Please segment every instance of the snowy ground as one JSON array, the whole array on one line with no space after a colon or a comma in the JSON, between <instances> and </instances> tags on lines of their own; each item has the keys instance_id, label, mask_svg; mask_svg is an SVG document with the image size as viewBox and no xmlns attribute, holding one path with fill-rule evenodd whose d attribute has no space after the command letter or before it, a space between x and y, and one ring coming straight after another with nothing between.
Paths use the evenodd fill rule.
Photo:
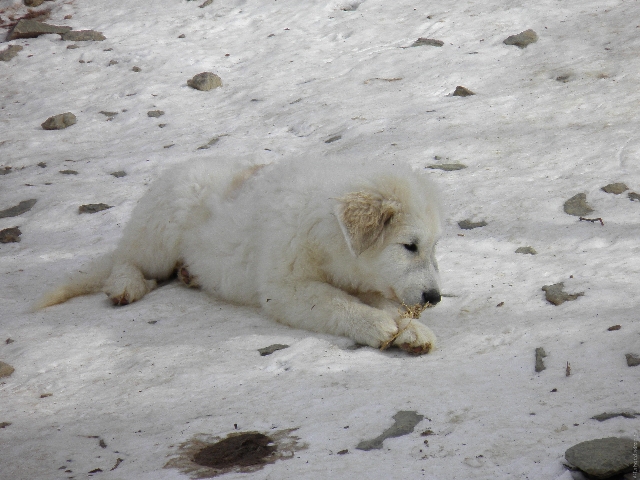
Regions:
<instances>
[{"instance_id":1,"label":"snowy ground","mask_svg":"<svg viewBox=\"0 0 640 480\"><path fill-rule=\"evenodd\" d=\"M589 418L604 411L639 410L640 367L627 367L625 353L639 353L640 203L599 190L617 181L640 193L640 55L640 3L628 0L539 1L525 5L505 0L479 2L230 0L199 8L201 1L55 0L38 8L52 8L48 23L101 31L108 39L69 49L57 34L10 42L25 47L14 60L0 63L0 167L11 166L12 172L0 177L0 211L33 197L39 202L20 217L0 219L0 229L20 226L21 243L0 244L0 360L16 368L0 385L0 440L0 479L188 479L180 470L163 468L185 442L240 431L278 432L290 428L306 448L255 473L227 473L224 478L289 479L363 478L490 479L572 479L563 465L564 451L577 442L608 436L639 436L640 419L615 418L601 423ZM114 309L98 294L32 314L28 305L66 274L113 247L136 201L166 166L196 158L250 155L263 162L295 157L301 162L320 162L330 153L350 162L408 162L440 184L448 215L438 254L446 298L422 317L440 339L433 354L415 358L396 350L350 349L350 340L291 329L266 320L257 310L227 305L172 282L127 308ZM382 450L359 451L355 445L384 431L402 409L426 416L412 434L386 440ZM585 222L563 212L563 201L582 191L604 224ZM541 286L564 281L569 292L585 291L579 299L556 307L545 301ZM207 93L188 88L185 81L204 70L219 74L225 86ZM47 117L70 110L78 123L62 131L45 131L39 126ZM532 28L540 40L524 49L502 44L505 37ZM0 0L2 24L27 12L19 0ZM114 207L96 214L78 214L78 205L104 202ZM425 169L429 164L461 162L469 168L453 172ZM546 349L546 371L534 373L534 348ZM291 347L261 358L257 349L278 342ZM407 48L419 37L440 39L445 45ZM458 220L485 220L487 227L461 231ZM465 98L450 95L459 84L477 93ZM520 246L534 246L538 256L513 253ZM221 139L208 149L197 149L217 136ZM147 117L150 110L164 110L160 118ZM99 111L119 112L111 121ZM122 179L109 174L124 169Z\"/></svg>"}]
</instances>

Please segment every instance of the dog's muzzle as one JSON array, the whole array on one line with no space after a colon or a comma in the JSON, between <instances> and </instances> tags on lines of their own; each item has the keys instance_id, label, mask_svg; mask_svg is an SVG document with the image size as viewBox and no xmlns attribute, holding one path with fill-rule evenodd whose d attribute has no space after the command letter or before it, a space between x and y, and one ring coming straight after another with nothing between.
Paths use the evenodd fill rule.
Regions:
<instances>
[{"instance_id":1,"label":"dog's muzzle","mask_svg":"<svg viewBox=\"0 0 640 480\"><path fill-rule=\"evenodd\" d=\"M428 303L429 304L434 305L440 302L441 300L441 295L439 291L435 289L431 289L433 290L424 291L422 294L422 301L423 305Z\"/></svg>"}]
</instances>

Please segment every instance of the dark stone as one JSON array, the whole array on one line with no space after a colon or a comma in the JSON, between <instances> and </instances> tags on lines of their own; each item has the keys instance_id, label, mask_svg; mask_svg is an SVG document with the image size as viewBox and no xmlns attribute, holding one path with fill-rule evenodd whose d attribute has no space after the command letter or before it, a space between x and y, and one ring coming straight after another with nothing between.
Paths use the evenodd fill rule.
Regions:
<instances>
[{"instance_id":1,"label":"dark stone","mask_svg":"<svg viewBox=\"0 0 640 480\"><path fill-rule=\"evenodd\" d=\"M37 200L35 199L26 200L21 202L17 205L13 207L0 211L0 218L5 218L18 216L29 211L36 204Z\"/></svg>"},{"instance_id":2,"label":"dark stone","mask_svg":"<svg viewBox=\"0 0 640 480\"><path fill-rule=\"evenodd\" d=\"M512 35L506 38L503 43L507 45L513 45L517 46L522 49L527 47L529 44L537 42L538 36L535 31L529 29L516 35Z\"/></svg>"},{"instance_id":3,"label":"dark stone","mask_svg":"<svg viewBox=\"0 0 640 480\"><path fill-rule=\"evenodd\" d=\"M261 356L267 356L275 352L276 351L284 349L289 348L289 345L281 344L275 344L259 349L258 350Z\"/></svg>"},{"instance_id":4,"label":"dark stone","mask_svg":"<svg viewBox=\"0 0 640 480\"><path fill-rule=\"evenodd\" d=\"M148 117L158 118L159 117L165 114L165 112L160 110L153 110L147 112Z\"/></svg>"},{"instance_id":5,"label":"dark stone","mask_svg":"<svg viewBox=\"0 0 640 480\"><path fill-rule=\"evenodd\" d=\"M570 215L577 216L583 216L588 214L594 211L586 202L586 193L580 193L575 195L568 200L564 204L564 212Z\"/></svg>"},{"instance_id":6,"label":"dark stone","mask_svg":"<svg viewBox=\"0 0 640 480\"><path fill-rule=\"evenodd\" d=\"M526 254L535 255L538 253L537 252L533 247L529 246L524 246L526 247L520 247L516 249L515 253L522 254Z\"/></svg>"},{"instance_id":7,"label":"dark stone","mask_svg":"<svg viewBox=\"0 0 640 480\"><path fill-rule=\"evenodd\" d=\"M7 229L0 230L0 243L15 243L20 242L20 237L21 233L22 233L18 227L5 228Z\"/></svg>"},{"instance_id":8,"label":"dark stone","mask_svg":"<svg viewBox=\"0 0 640 480\"><path fill-rule=\"evenodd\" d=\"M356 449L368 451L382 448L384 440L388 438L393 438L407 435L413 432L416 425L424 419L424 416L418 414L414 411L400 411L393 417L395 422L394 425L389 428L376 438L369 440L362 441L357 445Z\"/></svg>"},{"instance_id":9,"label":"dark stone","mask_svg":"<svg viewBox=\"0 0 640 480\"><path fill-rule=\"evenodd\" d=\"M217 75L211 72L203 72L196 75L186 82L188 86L197 90L204 91L208 91L222 86L221 78Z\"/></svg>"},{"instance_id":10,"label":"dark stone","mask_svg":"<svg viewBox=\"0 0 640 480\"><path fill-rule=\"evenodd\" d=\"M0 422L0 429L6 428L7 427L13 424L10 422Z\"/></svg>"},{"instance_id":11,"label":"dark stone","mask_svg":"<svg viewBox=\"0 0 640 480\"><path fill-rule=\"evenodd\" d=\"M45 0L23 0L24 5L28 7L37 7L43 4Z\"/></svg>"},{"instance_id":12,"label":"dark stone","mask_svg":"<svg viewBox=\"0 0 640 480\"><path fill-rule=\"evenodd\" d=\"M141 72L141 68L137 66L134 66L132 69L133 72Z\"/></svg>"},{"instance_id":13,"label":"dark stone","mask_svg":"<svg viewBox=\"0 0 640 480\"><path fill-rule=\"evenodd\" d=\"M118 115L118 112L102 111L98 112L108 117L108 120L110 120L114 117Z\"/></svg>"},{"instance_id":14,"label":"dark stone","mask_svg":"<svg viewBox=\"0 0 640 480\"><path fill-rule=\"evenodd\" d=\"M463 86L457 86L455 90L452 95L453 96L465 97L475 95L475 93Z\"/></svg>"},{"instance_id":15,"label":"dark stone","mask_svg":"<svg viewBox=\"0 0 640 480\"><path fill-rule=\"evenodd\" d=\"M236 466L244 467L263 464L269 456L276 452L277 447L271 438L263 434L256 432L230 434L224 439L216 443L204 447L193 456L193 461L199 465L212 468L221 469Z\"/></svg>"},{"instance_id":16,"label":"dark stone","mask_svg":"<svg viewBox=\"0 0 640 480\"><path fill-rule=\"evenodd\" d=\"M63 34L71 30L71 27L63 26L57 26L48 24L34 20L26 19L21 19L9 33L6 40L9 41L22 38L34 38L44 34Z\"/></svg>"},{"instance_id":17,"label":"dark stone","mask_svg":"<svg viewBox=\"0 0 640 480\"><path fill-rule=\"evenodd\" d=\"M0 61L8 61L12 59L22 50L23 50L23 47L19 45L9 45L7 48L2 51L0 51Z\"/></svg>"},{"instance_id":18,"label":"dark stone","mask_svg":"<svg viewBox=\"0 0 640 480\"><path fill-rule=\"evenodd\" d=\"M100 32L95 31L91 30L81 30L79 31L69 31L63 34L61 38L65 41L102 41L107 38Z\"/></svg>"},{"instance_id":19,"label":"dark stone","mask_svg":"<svg viewBox=\"0 0 640 480\"><path fill-rule=\"evenodd\" d=\"M115 176L113 177L119 178L123 177L127 175L125 171L115 171L117 172L113 172L109 175Z\"/></svg>"},{"instance_id":20,"label":"dark stone","mask_svg":"<svg viewBox=\"0 0 640 480\"><path fill-rule=\"evenodd\" d=\"M469 230L486 226L488 224L484 221L476 222L472 222L471 220L467 219L462 221L458 222L459 227L464 230Z\"/></svg>"},{"instance_id":21,"label":"dark stone","mask_svg":"<svg viewBox=\"0 0 640 480\"><path fill-rule=\"evenodd\" d=\"M323 142L326 143L328 144L331 143L338 141L342 139L342 136L340 135L335 135L328 138L328 139Z\"/></svg>"},{"instance_id":22,"label":"dark stone","mask_svg":"<svg viewBox=\"0 0 640 480\"><path fill-rule=\"evenodd\" d=\"M205 0L205 2L200 5L199 4L199 8L204 8L212 4L213 2L213 0Z\"/></svg>"},{"instance_id":23,"label":"dark stone","mask_svg":"<svg viewBox=\"0 0 640 480\"><path fill-rule=\"evenodd\" d=\"M582 442L568 449L565 453L565 458L569 463L594 479L607 479L633 471L635 440L627 438L609 437Z\"/></svg>"},{"instance_id":24,"label":"dark stone","mask_svg":"<svg viewBox=\"0 0 640 480\"><path fill-rule=\"evenodd\" d=\"M625 354L627 364L630 368L631 367L640 365L640 356L637 355L632 353Z\"/></svg>"},{"instance_id":25,"label":"dark stone","mask_svg":"<svg viewBox=\"0 0 640 480\"><path fill-rule=\"evenodd\" d=\"M601 190L607 193L615 194L616 195L621 194L625 191L629 189L628 188L624 183L611 183L601 188Z\"/></svg>"},{"instance_id":26,"label":"dark stone","mask_svg":"<svg viewBox=\"0 0 640 480\"><path fill-rule=\"evenodd\" d=\"M539 347L535 349L535 370L536 372L540 372L546 369L546 368L543 362L543 358L547 356L546 352L545 351L542 347Z\"/></svg>"},{"instance_id":27,"label":"dark stone","mask_svg":"<svg viewBox=\"0 0 640 480\"><path fill-rule=\"evenodd\" d=\"M103 203L99 203L101 204L89 204L83 205L79 207L79 212L80 214L85 213L90 213L90 214L99 212L108 209L112 208L113 207Z\"/></svg>"},{"instance_id":28,"label":"dark stone","mask_svg":"<svg viewBox=\"0 0 640 480\"><path fill-rule=\"evenodd\" d=\"M445 171L455 171L467 168L467 166L463 164L457 163L454 163L450 164L437 164L429 165L425 168L433 169L437 169Z\"/></svg>"},{"instance_id":29,"label":"dark stone","mask_svg":"<svg viewBox=\"0 0 640 480\"><path fill-rule=\"evenodd\" d=\"M70 170L70 169L68 170L63 170L58 173L60 173L66 175L78 175L78 172L74 170Z\"/></svg>"},{"instance_id":30,"label":"dark stone","mask_svg":"<svg viewBox=\"0 0 640 480\"><path fill-rule=\"evenodd\" d=\"M607 412L593 416L591 419L597 420L601 422L612 418L621 417L631 419L635 418L640 415L639 413L631 411L622 411L624 412L607 413Z\"/></svg>"},{"instance_id":31,"label":"dark stone","mask_svg":"<svg viewBox=\"0 0 640 480\"><path fill-rule=\"evenodd\" d=\"M0 174L1 176L6 175L10 173L12 173L12 167L10 166L6 166L1 168L0 169Z\"/></svg>"},{"instance_id":32,"label":"dark stone","mask_svg":"<svg viewBox=\"0 0 640 480\"><path fill-rule=\"evenodd\" d=\"M442 47L444 44L444 42L439 40L420 37L410 46L412 47L425 46L429 46Z\"/></svg>"},{"instance_id":33,"label":"dark stone","mask_svg":"<svg viewBox=\"0 0 640 480\"><path fill-rule=\"evenodd\" d=\"M10 376L15 370L12 366L8 364L1 361L0 362L0 378Z\"/></svg>"},{"instance_id":34,"label":"dark stone","mask_svg":"<svg viewBox=\"0 0 640 480\"><path fill-rule=\"evenodd\" d=\"M630 192L629 194L628 192L628 198L632 201L640 201L640 194L634 192Z\"/></svg>"},{"instance_id":35,"label":"dark stone","mask_svg":"<svg viewBox=\"0 0 640 480\"><path fill-rule=\"evenodd\" d=\"M46 130L59 130L64 129L70 126L75 124L77 120L74 114L70 112L65 112L67 113L60 114L50 117L44 122L41 125L42 128Z\"/></svg>"},{"instance_id":36,"label":"dark stone","mask_svg":"<svg viewBox=\"0 0 640 480\"><path fill-rule=\"evenodd\" d=\"M584 292L580 292L575 294L569 294L564 291L564 284L565 283L561 282L556 284L543 286L542 289L545 293L545 297L547 301L557 306L560 305L566 301L571 301L576 300L579 296L584 296Z\"/></svg>"}]
</instances>

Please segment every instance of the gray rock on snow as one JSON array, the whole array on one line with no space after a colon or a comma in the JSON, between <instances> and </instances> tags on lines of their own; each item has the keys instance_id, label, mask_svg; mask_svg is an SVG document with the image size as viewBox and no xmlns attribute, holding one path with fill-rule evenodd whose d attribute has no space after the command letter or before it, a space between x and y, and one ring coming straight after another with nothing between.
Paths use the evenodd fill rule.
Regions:
<instances>
[{"instance_id":1,"label":"gray rock on snow","mask_svg":"<svg viewBox=\"0 0 640 480\"><path fill-rule=\"evenodd\" d=\"M46 130L59 130L64 129L76 123L76 116L70 112L64 113L49 117L46 121L41 124L41 127Z\"/></svg>"},{"instance_id":2,"label":"gray rock on snow","mask_svg":"<svg viewBox=\"0 0 640 480\"><path fill-rule=\"evenodd\" d=\"M21 233L22 233L18 227L5 228L7 229L0 230L0 243L15 243L20 242L20 237Z\"/></svg>"},{"instance_id":3,"label":"gray rock on snow","mask_svg":"<svg viewBox=\"0 0 640 480\"><path fill-rule=\"evenodd\" d=\"M0 361L0 378L10 376L15 370L12 366L4 362Z\"/></svg>"},{"instance_id":4,"label":"gray rock on snow","mask_svg":"<svg viewBox=\"0 0 640 480\"><path fill-rule=\"evenodd\" d=\"M165 112L161 110L151 110L153 111L148 111L147 114L148 117L152 117L157 118L165 114Z\"/></svg>"},{"instance_id":5,"label":"gray rock on snow","mask_svg":"<svg viewBox=\"0 0 640 480\"><path fill-rule=\"evenodd\" d=\"M546 369L546 367L543 362L543 357L544 359L547 355L543 347L539 347L535 349L535 371L539 373L540 372Z\"/></svg>"},{"instance_id":6,"label":"gray rock on snow","mask_svg":"<svg viewBox=\"0 0 640 480\"><path fill-rule=\"evenodd\" d=\"M582 442L566 450L565 454L565 458L569 463L594 479L603 480L627 473L632 471L634 464L634 440L630 438L608 437Z\"/></svg>"},{"instance_id":7,"label":"gray rock on snow","mask_svg":"<svg viewBox=\"0 0 640 480\"><path fill-rule=\"evenodd\" d=\"M522 49L526 48L529 44L537 42L539 36L531 28L518 34L507 37L503 42L506 45L514 45Z\"/></svg>"},{"instance_id":8,"label":"gray rock on snow","mask_svg":"<svg viewBox=\"0 0 640 480\"><path fill-rule=\"evenodd\" d=\"M29 211L36 204L37 200L35 199L26 200L21 202L17 205L7 209L0 211L0 218L6 218L18 216Z\"/></svg>"},{"instance_id":9,"label":"gray rock on snow","mask_svg":"<svg viewBox=\"0 0 640 480\"><path fill-rule=\"evenodd\" d=\"M625 354L627 364L630 368L631 367L640 365L640 356L632 353Z\"/></svg>"},{"instance_id":10,"label":"gray rock on snow","mask_svg":"<svg viewBox=\"0 0 640 480\"><path fill-rule=\"evenodd\" d=\"M613 194L618 195L628 190L628 187L623 183L611 183L601 188L602 191Z\"/></svg>"},{"instance_id":11,"label":"gray rock on snow","mask_svg":"<svg viewBox=\"0 0 640 480\"><path fill-rule=\"evenodd\" d=\"M546 300L554 305L558 306L567 301L571 301L576 300L579 296L584 296L584 292L580 292L573 294L569 294L564 291L564 284L565 283L561 282L556 284L543 286L541 290L545 291L545 296Z\"/></svg>"},{"instance_id":12,"label":"gray rock on snow","mask_svg":"<svg viewBox=\"0 0 640 480\"><path fill-rule=\"evenodd\" d=\"M187 81L187 85L192 88L202 91L208 91L217 88L222 87L222 83L221 78L217 75L211 72L203 72L196 75Z\"/></svg>"},{"instance_id":13,"label":"gray rock on snow","mask_svg":"<svg viewBox=\"0 0 640 480\"><path fill-rule=\"evenodd\" d=\"M394 425L389 428L376 438L369 440L362 441L357 445L356 449L368 451L382 448L384 440L388 438L392 438L406 435L413 432L416 425L424 419L424 416L418 414L414 411L400 411L393 417L395 422Z\"/></svg>"},{"instance_id":14,"label":"gray rock on snow","mask_svg":"<svg viewBox=\"0 0 640 480\"><path fill-rule=\"evenodd\" d=\"M632 201L640 201L640 194L633 192L629 192L628 194L628 198Z\"/></svg>"},{"instance_id":15,"label":"gray rock on snow","mask_svg":"<svg viewBox=\"0 0 640 480\"><path fill-rule=\"evenodd\" d=\"M23 47L19 45L10 45L5 49L1 51L0 52L0 61L4 61L6 62L12 59L17 56L19 51L23 50Z\"/></svg>"},{"instance_id":16,"label":"gray rock on snow","mask_svg":"<svg viewBox=\"0 0 640 480\"><path fill-rule=\"evenodd\" d=\"M63 34L73 29L67 26L57 26L48 24L34 20L26 19L20 19L7 36L6 40L9 41L16 39L27 38L34 38L44 34Z\"/></svg>"},{"instance_id":17,"label":"gray rock on snow","mask_svg":"<svg viewBox=\"0 0 640 480\"><path fill-rule=\"evenodd\" d=\"M427 168L432 169L436 169L444 171L455 171L467 168L467 166L463 164L459 163L452 163L450 164L437 164L427 165L426 169Z\"/></svg>"},{"instance_id":18,"label":"gray rock on snow","mask_svg":"<svg viewBox=\"0 0 640 480\"><path fill-rule=\"evenodd\" d=\"M588 204L586 201L586 193L580 193L575 195L566 201L563 206L564 212L570 215L577 216L583 216L588 214L594 211Z\"/></svg>"},{"instance_id":19,"label":"gray rock on snow","mask_svg":"<svg viewBox=\"0 0 640 480\"><path fill-rule=\"evenodd\" d=\"M104 210L112 208L112 206L102 203L98 203L100 204L89 204L81 205L78 210L80 214L85 213L93 214Z\"/></svg>"},{"instance_id":20,"label":"gray rock on snow","mask_svg":"<svg viewBox=\"0 0 640 480\"><path fill-rule=\"evenodd\" d=\"M515 253L522 254L526 254L535 255L538 253L537 252L533 247L529 246L523 246L525 247L520 247L516 249Z\"/></svg>"},{"instance_id":21,"label":"gray rock on snow","mask_svg":"<svg viewBox=\"0 0 640 480\"><path fill-rule=\"evenodd\" d=\"M475 95L475 93L467 88L463 86L457 86L455 90L452 94L452 96L466 97L469 96Z\"/></svg>"},{"instance_id":22,"label":"gray rock on snow","mask_svg":"<svg viewBox=\"0 0 640 480\"><path fill-rule=\"evenodd\" d=\"M469 219L464 219L466 220L459 221L458 224L459 227L464 230L469 230L486 226L487 222L484 221L474 222Z\"/></svg>"},{"instance_id":23,"label":"gray rock on snow","mask_svg":"<svg viewBox=\"0 0 640 480\"><path fill-rule=\"evenodd\" d=\"M427 46L442 47L444 44L444 42L439 40L421 37L420 36L410 47Z\"/></svg>"},{"instance_id":24,"label":"gray rock on snow","mask_svg":"<svg viewBox=\"0 0 640 480\"><path fill-rule=\"evenodd\" d=\"M90 30L81 30L79 31L69 31L61 35L62 40L67 41L71 41L75 42L80 41L102 41L107 39L101 32Z\"/></svg>"},{"instance_id":25,"label":"gray rock on snow","mask_svg":"<svg viewBox=\"0 0 640 480\"><path fill-rule=\"evenodd\" d=\"M623 411L619 412L614 412L610 413L606 412L596 415L590 418L602 422L611 419L611 418L622 417L630 419L637 418L635 417L640 416L640 413L633 411Z\"/></svg>"}]
</instances>

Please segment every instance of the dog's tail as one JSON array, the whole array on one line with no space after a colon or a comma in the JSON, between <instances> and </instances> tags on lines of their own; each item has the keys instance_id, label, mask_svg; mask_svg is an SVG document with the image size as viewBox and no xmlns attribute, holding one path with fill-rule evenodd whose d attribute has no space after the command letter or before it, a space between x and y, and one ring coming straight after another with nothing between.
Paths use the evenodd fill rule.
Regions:
<instances>
[{"instance_id":1,"label":"dog's tail","mask_svg":"<svg viewBox=\"0 0 640 480\"><path fill-rule=\"evenodd\" d=\"M78 296L101 292L107 279L111 273L113 262L112 255L107 255L90 264L87 269L79 271L73 274L68 278L66 283L45 294L33 305L32 310L36 311L54 305L59 304Z\"/></svg>"}]
</instances>

